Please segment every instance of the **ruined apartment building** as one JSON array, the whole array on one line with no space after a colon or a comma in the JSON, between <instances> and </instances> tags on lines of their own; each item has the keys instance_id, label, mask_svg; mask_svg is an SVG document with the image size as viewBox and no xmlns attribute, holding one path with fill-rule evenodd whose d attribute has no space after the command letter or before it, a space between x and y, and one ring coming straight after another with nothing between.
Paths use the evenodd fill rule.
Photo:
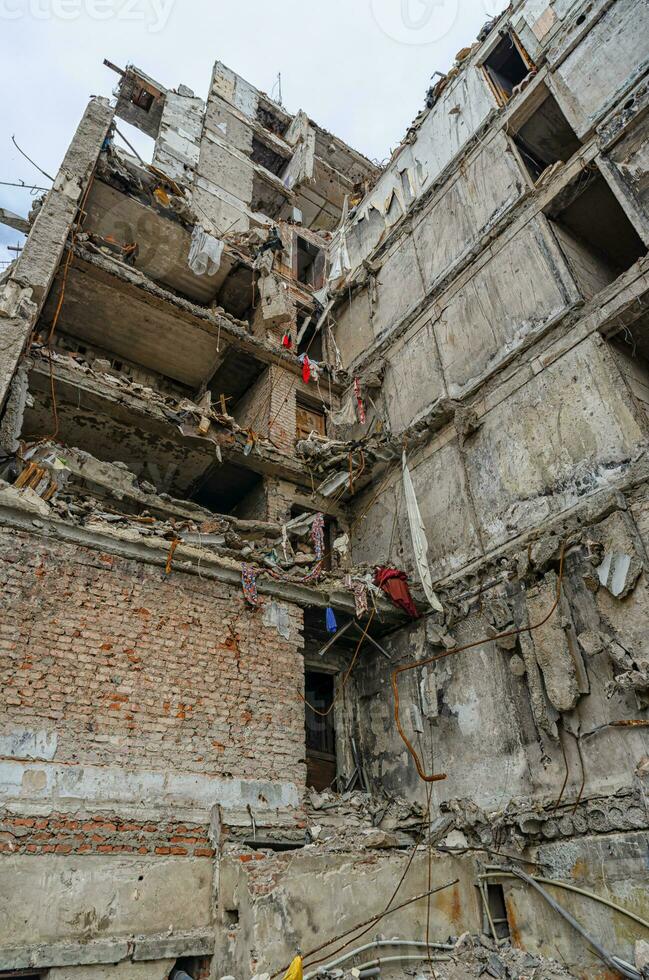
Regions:
<instances>
[{"instance_id":1,"label":"ruined apartment building","mask_svg":"<svg viewBox=\"0 0 649 980\"><path fill-rule=\"evenodd\" d=\"M1 619L0 977L58 980L178 980L282 974L299 950L305 977L333 963L366 976L432 975L425 942L437 977L648 977L649 681L649 257L649 3L645 0L522 0L489 24L427 93L425 106L382 169L299 112L293 115L217 61L206 102L186 87L107 63L116 98L92 98L50 191L33 207L27 244L0 283L0 567L4 592ZM156 141L151 164L127 146L128 122Z\"/></svg>"}]
</instances>

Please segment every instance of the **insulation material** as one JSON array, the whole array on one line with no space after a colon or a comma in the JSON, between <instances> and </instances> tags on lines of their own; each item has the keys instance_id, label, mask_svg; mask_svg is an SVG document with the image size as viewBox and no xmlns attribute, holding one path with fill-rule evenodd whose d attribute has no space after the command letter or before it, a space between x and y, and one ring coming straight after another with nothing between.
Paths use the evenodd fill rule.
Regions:
<instances>
[{"instance_id":1,"label":"insulation material","mask_svg":"<svg viewBox=\"0 0 649 980\"><path fill-rule=\"evenodd\" d=\"M415 558L420 579L427 599L431 607L438 612L443 612L443 608L432 587L432 581L428 558L428 544L426 532L420 512L407 462L406 452L404 451L402 459L404 491Z\"/></svg>"},{"instance_id":2,"label":"insulation material","mask_svg":"<svg viewBox=\"0 0 649 980\"><path fill-rule=\"evenodd\" d=\"M329 280L332 284L336 284L340 280L344 279L352 269L347 243L346 232L346 226L348 218L349 204L348 196L346 195L342 213L337 242L334 249Z\"/></svg>"},{"instance_id":3,"label":"insulation material","mask_svg":"<svg viewBox=\"0 0 649 980\"><path fill-rule=\"evenodd\" d=\"M188 259L188 265L195 274L199 276L207 275L212 276L216 274L220 266L224 246L224 242L205 232L201 225L196 225L193 230Z\"/></svg>"}]
</instances>

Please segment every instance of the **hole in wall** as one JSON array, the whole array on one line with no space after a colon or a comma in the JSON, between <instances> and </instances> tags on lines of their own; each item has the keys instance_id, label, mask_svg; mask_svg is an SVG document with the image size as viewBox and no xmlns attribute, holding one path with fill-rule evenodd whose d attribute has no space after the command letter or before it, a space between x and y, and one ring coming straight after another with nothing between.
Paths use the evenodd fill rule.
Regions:
<instances>
[{"instance_id":1,"label":"hole in wall","mask_svg":"<svg viewBox=\"0 0 649 980\"><path fill-rule=\"evenodd\" d=\"M482 66L494 90L501 105L503 105L511 98L514 88L522 82L528 75L531 69L518 44L511 33L507 32L485 60Z\"/></svg>"},{"instance_id":2,"label":"hole in wall","mask_svg":"<svg viewBox=\"0 0 649 980\"><path fill-rule=\"evenodd\" d=\"M629 268L647 252L646 247L604 178L596 169L583 172L545 212L555 233L559 245L573 273L584 298L589 299Z\"/></svg>"},{"instance_id":3,"label":"hole in wall","mask_svg":"<svg viewBox=\"0 0 649 980\"><path fill-rule=\"evenodd\" d=\"M581 147L581 143L554 97L549 92L537 110L514 133L513 140L532 179L536 181L546 168L560 161L566 163Z\"/></svg>"},{"instance_id":4,"label":"hole in wall","mask_svg":"<svg viewBox=\"0 0 649 980\"><path fill-rule=\"evenodd\" d=\"M295 244L296 255L295 260L295 272L297 280L301 283L317 290L323 287L326 262L325 251L299 235L296 235Z\"/></svg>"},{"instance_id":5,"label":"hole in wall","mask_svg":"<svg viewBox=\"0 0 649 980\"><path fill-rule=\"evenodd\" d=\"M500 884L492 884L490 883L486 885L488 907L491 919L498 938L502 940L510 937L510 930L505 899L503 886ZM490 934L491 930L491 924L485 915L486 922L483 925L484 931Z\"/></svg>"}]
</instances>

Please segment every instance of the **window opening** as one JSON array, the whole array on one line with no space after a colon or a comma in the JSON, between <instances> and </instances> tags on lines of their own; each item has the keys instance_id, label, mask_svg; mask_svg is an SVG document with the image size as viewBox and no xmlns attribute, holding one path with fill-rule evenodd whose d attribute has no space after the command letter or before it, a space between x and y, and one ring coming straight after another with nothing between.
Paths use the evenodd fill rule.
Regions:
<instances>
[{"instance_id":1,"label":"window opening","mask_svg":"<svg viewBox=\"0 0 649 980\"><path fill-rule=\"evenodd\" d=\"M317 409L297 403L296 410L296 437L298 440L307 439L312 431L324 437L326 434L326 425L324 413Z\"/></svg>"},{"instance_id":2,"label":"window opening","mask_svg":"<svg viewBox=\"0 0 649 980\"><path fill-rule=\"evenodd\" d=\"M589 299L624 272L646 253L647 249L607 183L595 167L584 171L545 211L561 248L585 299Z\"/></svg>"},{"instance_id":3,"label":"window opening","mask_svg":"<svg viewBox=\"0 0 649 980\"><path fill-rule=\"evenodd\" d=\"M336 760L334 714L332 710L325 718L315 713L309 705L322 712L327 710L332 706L334 697L334 675L310 670L305 671L305 698L308 703L305 708L306 751L307 773L307 785L321 791L331 786L337 777Z\"/></svg>"},{"instance_id":4,"label":"window opening","mask_svg":"<svg viewBox=\"0 0 649 980\"><path fill-rule=\"evenodd\" d=\"M565 163L580 149L581 143L554 97L549 93L539 107L515 133L513 139L528 171L535 182L548 167L560 161Z\"/></svg>"},{"instance_id":5,"label":"window opening","mask_svg":"<svg viewBox=\"0 0 649 980\"><path fill-rule=\"evenodd\" d=\"M506 939L510 937L510 931L503 886L500 884L486 884L488 908L498 939ZM485 932L490 933L490 924L488 920L482 924Z\"/></svg>"},{"instance_id":6,"label":"window opening","mask_svg":"<svg viewBox=\"0 0 649 980\"><path fill-rule=\"evenodd\" d=\"M295 275L298 281L316 290L321 288L324 284L325 264L326 264L325 251L297 234L296 241Z\"/></svg>"},{"instance_id":7,"label":"window opening","mask_svg":"<svg viewBox=\"0 0 649 980\"><path fill-rule=\"evenodd\" d=\"M483 68L500 104L504 105L511 97L515 88L529 75L533 67L526 54L512 33L506 32L483 64Z\"/></svg>"}]
</instances>

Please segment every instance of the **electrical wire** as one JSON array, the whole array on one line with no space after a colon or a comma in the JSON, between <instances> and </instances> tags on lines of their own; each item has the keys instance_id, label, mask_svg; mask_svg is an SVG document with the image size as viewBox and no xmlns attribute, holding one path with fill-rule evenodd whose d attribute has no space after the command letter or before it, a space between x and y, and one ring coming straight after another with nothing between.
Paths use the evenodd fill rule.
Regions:
<instances>
[{"instance_id":1,"label":"electrical wire","mask_svg":"<svg viewBox=\"0 0 649 980\"><path fill-rule=\"evenodd\" d=\"M51 181L54 182L54 178L45 171L32 160L21 148L18 144L15 138L15 135L12 135L11 139L15 147L24 158L29 162L44 176Z\"/></svg>"},{"instance_id":2,"label":"electrical wire","mask_svg":"<svg viewBox=\"0 0 649 980\"><path fill-rule=\"evenodd\" d=\"M298 694L305 705L316 715L323 718L327 717L333 710L347 683L357 659L363 643L368 633L376 611L373 609L368 619L368 621L358 642L350 664L344 675L342 682L338 685L331 704L327 710L321 711L311 704L298 689Z\"/></svg>"}]
</instances>

